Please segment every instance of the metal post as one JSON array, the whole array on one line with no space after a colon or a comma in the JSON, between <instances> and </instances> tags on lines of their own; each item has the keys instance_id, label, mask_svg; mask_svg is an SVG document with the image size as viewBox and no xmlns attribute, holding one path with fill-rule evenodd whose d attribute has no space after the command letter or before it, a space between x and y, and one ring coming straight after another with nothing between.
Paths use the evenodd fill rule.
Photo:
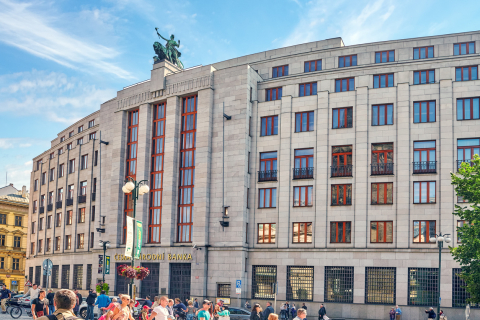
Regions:
<instances>
[{"instance_id":1,"label":"metal post","mask_svg":"<svg viewBox=\"0 0 480 320\"><path fill-rule=\"evenodd\" d=\"M103 244L103 269L102 267L103 271L103 283L105 283L105 271L106 265L105 261L106 251L106 242L101 243Z\"/></svg>"},{"instance_id":2,"label":"metal post","mask_svg":"<svg viewBox=\"0 0 480 320\"><path fill-rule=\"evenodd\" d=\"M133 203L133 220L134 224L133 229L133 239L132 258L131 267L134 268L135 254L135 242L136 244L135 237L135 231L136 227L135 223L136 215L136 204L138 192L138 185L136 181L132 181L135 185L135 187L132 191ZM133 300L134 292L134 280L132 277L131 281L130 290L130 296Z\"/></svg>"},{"instance_id":3,"label":"metal post","mask_svg":"<svg viewBox=\"0 0 480 320\"><path fill-rule=\"evenodd\" d=\"M440 293L441 275L441 252L443 245L443 241L438 241L439 253L439 261L438 280L438 299L437 314L436 319L439 320L440 314L439 316L440 310L440 303L441 305L440 297Z\"/></svg>"}]
</instances>

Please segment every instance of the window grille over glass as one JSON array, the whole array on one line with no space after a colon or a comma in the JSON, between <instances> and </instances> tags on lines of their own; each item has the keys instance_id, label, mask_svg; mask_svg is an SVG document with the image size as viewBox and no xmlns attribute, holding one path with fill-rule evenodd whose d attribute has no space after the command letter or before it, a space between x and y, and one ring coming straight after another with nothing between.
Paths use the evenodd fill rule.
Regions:
<instances>
[{"instance_id":1,"label":"window grille over glass","mask_svg":"<svg viewBox=\"0 0 480 320\"><path fill-rule=\"evenodd\" d=\"M253 265L252 268L252 299L274 299L275 295L275 284L277 280L277 266L258 266Z\"/></svg>"},{"instance_id":2,"label":"window grille over glass","mask_svg":"<svg viewBox=\"0 0 480 320\"><path fill-rule=\"evenodd\" d=\"M325 301L334 302L353 303L354 267L333 267L325 266L324 291Z\"/></svg>"},{"instance_id":3,"label":"window grille over glass","mask_svg":"<svg viewBox=\"0 0 480 320\"><path fill-rule=\"evenodd\" d=\"M287 288L286 299L288 300L313 301L314 273L314 267L304 266L287 266Z\"/></svg>"},{"instance_id":4,"label":"window grille over glass","mask_svg":"<svg viewBox=\"0 0 480 320\"><path fill-rule=\"evenodd\" d=\"M431 306L436 306L438 299L438 268L409 268L408 295L408 305Z\"/></svg>"},{"instance_id":5,"label":"window grille over glass","mask_svg":"<svg viewBox=\"0 0 480 320\"><path fill-rule=\"evenodd\" d=\"M366 267L365 274L365 304L396 304L396 268L392 267Z\"/></svg>"}]
</instances>

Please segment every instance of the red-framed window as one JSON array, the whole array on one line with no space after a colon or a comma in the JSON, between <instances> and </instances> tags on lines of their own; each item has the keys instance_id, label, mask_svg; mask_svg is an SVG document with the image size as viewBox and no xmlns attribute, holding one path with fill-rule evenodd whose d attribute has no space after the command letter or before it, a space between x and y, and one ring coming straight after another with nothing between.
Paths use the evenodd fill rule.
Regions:
<instances>
[{"instance_id":1,"label":"red-framed window","mask_svg":"<svg viewBox=\"0 0 480 320\"><path fill-rule=\"evenodd\" d=\"M331 205L333 206L350 205L352 204L352 184L337 184L335 185L331 185Z\"/></svg>"},{"instance_id":2,"label":"red-framed window","mask_svg":"<svg viewBox=\"0 0 480 320\"><path fill-rule=\"evenodd\" d=\"M354 91L355 89L355 82L354 77L352 77L350 78L336 79L335 82L335 92L339 92Z\"/></svg>"},{"instance_id":3,"label":"red-framed window","mask_svg":"<svg viewBox=\"0 0 480 320\"><path fill-rule=\"evenodd\" d=\"M270 116L264 117L261 118L261 136L265 136L276 135L278 134L278 117L279 116L275 115L274 116Z\"/></svg>"},{"instance_id":4,"label":"red-framed window","mask_svg":"<svg viewBox=\"0 0 480 320\"><path fill-rule=\"evenodd\" d=\"M89 168L88 167L88 154L84 155L82 155L81 158L81 170Z\"/></svg>"},{"instance_id":5,"label":"red-framed window","mask_svg":"<svg viewBox=\"0 0 480 320\"><path fill-rule=\"evenodd\" d=\"M372 161L371 159L372 167L372 174L376 175L379 174L393 174L393 166L388 164L393 164L393 143L377 143L372 145Z\"/></svg>"},{"instance_id":6,"label":"red-framed window","mask_svg":"<svg viewBox=\"0 0 480 320\"><path fill-rule=\"evenodd\" d=\"M42 162L42 159L38 160L37 159L36 165L36 169L37 171L40 170Z\"/></svg>"},{"instance_id":7,"label":"red-framed window","mask_svg":"<svg viewBox=\"0 0 480 320\"><path fill-rule=\"evenodd\" d=\"M294 168L300 169L301 168L313 168L314 166L313 159L314 153L314 149L312 148L308 148L304 149L295 149L294 152Z\"/></svg>"},{"instance_id":8,"label":"red-framed window","mask_svg":"<svg viewBox=\"0 0 480 320\"><path fill-rule=\"evenodd\" d=\"M66 150L71 150L72 148L72 143L68 143L66 147L68 149Z\"/></svg>"},{"instance_id":9,"label":"red-framed window","mask_svg":"<svg viewBox=\"0 0 480 320\"><path fill-rule=\"evenodd\" d=\"M434 101L422 101L418 102L414 102L414 123L418 123L435 122L436 120L436 102Z\"/></svg>"},{"instance_id":10,"label":"red-framed window","mask_svg":"<svg viewBox=\"0 0 480 320\"><path fill-rule=\"evenodd\" d=\"M53 190L52 192L51 190L48 194L48 204L53 204L54 194Z\"/></svg>"},{"instance_id":11,"label":"red-framed window","mask_svg":"<svg viewBox=\"0 0 480 320\"><path fill-rule=\"evenodd\" d=\"M83 143L83 137L79 138L77 140L77 145L82 145Z\"/></svg>"},{"instance_id":12,"label":"red-framed window","mask_svg":"<svg viewBox=\"0 0 480 320\"><path fill-rule=\"evenodd\" d=\"M420 84L435 83L435 70L424 70L420 71L415 71L414 74L414 83L415 85Z\"/></svg>"},{"instance_id":13,"label":"red-framed window","mask_svg":"<svg viewBox=\"0 0 480 320\"><path fill-rule=\"evenodd\" d=\"M44 207L45 205L45 195L41 195L40 200L40 207Z\"/></svg>"},{"instance_id":14,"label":"red-framed window","mask_svg":"<svg viewBox=\"0 0 480 320\"><path fill-rule=\"evenodd\" d=\"M467 224L468 224L468 222L464 220L457 220L457 230L456 228L457 234L457 243L461 243L461 235L462 237L461 231L458 230L458 228L462 228L463 227Z\"/></svg>"},{"instance_id":15,"label":"red-framed window","mask_svg":"<svg viewBox=\"0 0 480 320\"><path fill-rule=\"evenodd\" d=\"M47 180L47 173L45 172L43 172L41 177L42 183L42 185L45 185Z\"/></svg>"},{"instance_id":16,"label":"red-framed window","mask_svg":"<svg viewBox=\"0 0 480 320\"><path fill-rule=\"evenodd\" d=\"M462 99L457 99L457 120L468 120L479 119L480 117L480 98L464 98Z\"/></svg>"},{"instance_id":17,"label":"red-framed window","mask_svg":"<svg viewBox=\"0 0 480 320\"><path fill-rule=\"evenodd\" d=\"M281 100L282 94L282 87L280 87L276 88L266 89L266 96L265 100L268 101Z\"/></svg>"},{"instance_id":18,"label":"red-framed window","mask_svg":"<svg viewBox=\"0 0 480 320\"><path fill-rule=\"evenodd\" d=\"M54 181L55 177L55 168L50 168L49 177L49 181Z\"/></svg>"},{"instance_id":19,"label":"red-framed window","mask_svg":"<svg viewBox=\"0 0 480 320\"><path fill-rule=\"evenodd\" d=\"M38 240L38 252L41 253L42 253L43 249L43 239L39 239L41 240Z\"/></svg>"},{"instance_id":20,"label":"red-framed window","mask_svg":"<svg viewBox=\"0 0 480 320\"><path fill-rule=\"evenodd\" d=\"M370 243L392 243L393 241L393 222L391 221L371 221L370 224Z\"/></svg>"},{"instance_id":21,"label":"red-framed window","mask_svg":"<svg viewBox=\"0 0 480 320\"><path fill-rule=\"evenodd\" d=\"M393 87L394 85L394 74L392 73L388 73L390 74L384 74L374 75L374 88L378 88Z\"/></svg>"},{"instance_id":22,"label":"red-framed window","mask_svg":"<svg viewBox=\"0 0 480 320\"><path fill-rule=\"evenodd\" d=\"M87 181L84 181L80 182L80 195L86 195L87 193Z\"/></svg>"},{"instance_id":23,"label":"red-framed window","mask_svg":"<svg viewBox=\"0 0 480 320\"><path fill-rule=\"evenodd\" d=\"M75 171L75 159L70 159L69 162L69 166L68 171L69 169L69 174L76 172Z\"/></svg>"},{"instance_id":24,"label":"red-framed window","mask_svg":"<svg viewBox=\"0 0 480 320\"><path fill-rule=\"evenodd\" d=\"M266 152L260 153L260 170L261 172L278 170L277 169L277 152L276 151L272 152Z\"/></svg>"},{"instance_id":25,"label":"red-framed window","mask_svg":"<svg viewBox=\"0 0 480 320\"><path fill-rule=\"evenodd\" d=\"M33 213L36 213L37 212L38 204L37 200L34 200L33 203Z\"/></svg>"},{"instance_id":26,"label":"red-framed window","mask_svg":"<svg viewBox=\"0 0 480 320\"><path fill-rule=\"evenodd\" d=\"M65 140L65 136L63 136L60 138L60 142L64 142Z\"/></svg>"},{"instance_id":27,"label":"red-framed window","mask_svg":"<svg viewBox=\"0 0 480 320\"><path fill-rule=\"evenodd\" d=\"M297 186L295 187L294 188L294 193L293 206L296 207L301 207L312 206L313 204L313 186Z\"/></svg>"},{"instance_id":28,"label":"red-framed window","mask_svg":"<svg viewBox=\"0 0 480 320\"><path fill-rule=\"evenodd\" d=\"M467 203L469 202L467 198L466 200L463 196L459 196L457 193L457 203Z\"/></svg>"},{"instance_id":29,"label":"red-framed window","mask_svg":"<svg viewBox=\"0 0 480 320\"><path fill-rule=\"evenodd\" d=\"M394 50L390 50L388 51L384 51L376 52L375 55L375 63L394 62L395 60L395 52Z\"/></svg>"},{"instance_id":30,"label":"red-framed window","mask_svg":"<svg viewBox=\"0 0 480 320\"><path fill-rule=\"evenodd\" d=\"M258 207L261 208L275 208L276 206L276 188L262 188L264 189L259 189L259 203Z\"/></svg>"},{"instance_id":31,"label":"red-framed window","mask_svg":"<svg viewBox=\"0 0 480 320\"><path fill-rule=\"evenodd\" d=\"M458 55L473 54L475 53L475 42L467 42L463 43L458 43L454 44L454 55Z\"/></svg>"},{"instance_id":32,"label":"red-framed window","mask_svg":"<svg viewBox=\"0 0 480 320\"><path fill-rule=\"evenodd\" d=\"M307 72L318 71L322 70L322 61L321 59L319 60L308 61L304 62L304 72Z\"/></svg>"},{"instance_id":33,"label":"red-framed window","mask_svg":"<svg viewBox=\"0 0 480 320\"><path fill-rule=\"evenodd\" d=\"M418 59L433 58L434 56L434 46L427 46L425 47L418 47L413 49L413 57L415 60Z\"/></svg>"},{"instance_id":34,"label":"red-framed window","mask_svg":"<svg viewBox=\"0 0 480 320\"><path fill-rule=\"evenodd\" d=\"M52 159L53 159L55 154L54 153L53 151L52 154L51 152L49 158Z\"/></svg>"},{"instance_id":35,"label":"red-framed window","mask_svg":"<svg viewBox=\"0 0 480 320\"><path fill-rule=\"evenodd\" d=\"M314 111L307 111L309 112L304 112L296 113L295 116L295 132L300 132L313 131L314 129Z\"/></svg>"},{"instance_id":36,"label":"red-framed window","mask_svg":"<svg viewBox=\"0 0 480 320\"><path fill-rule=\"evenodd\" d=\"M434 181L417 181L419 182L414 182L414 204L436 203L436 182Z\"/></svg>"},{"instance_id":37,"label":"red-framed window","mask_svg":"<svg viewBox=\"0 0 480 320\"><path fill-rule=\"evenodd\" d=\"M351 166L352 164L352 145L348 145L344 146L333 146L332 149L332 167Z\"/></svg>"},{"instance_id":38,"label":"red-framed window","mask_svg":"<svg viewBox=\"0 0 480 320\"><path fill-rule=\"evenodd\" d=\"M429 165L436 161L436 141L434 140L432 141L414 141L414 172L415 173L417 166L418 163L418 171L423 168L432 167Z\"/></svg>"},{"instance_id":39,"label":"red-framed window","mask_svg":"<svg viewBox=\"0 0 480 320\"><path fill-rule=\"evenodd\" d=\"M312 222L294 222L293 225L292 232L293 230L292 241L294 243L312 243Z\"/></svg>"},{"instance_id":40,"label":"red-framed window","mask_svg":"<svg viewBox=\"0 0 480 320\"><path fill-rule=\"evenodd\" d=\"M393 125L393 104L383 104L381 105L372 105L372 126Z\"/></svg>"},{"instance_id":41,"label":"red-framed window","mask_svg":"<svg viewBox=\"0 0 480 320\"><path fill-rule=\"evenodd\" d=\"M338 108L332 109L332 127L333 129L344 128L352 128L353 126L353 107L345 107L343 108Z\"/></svg>"},{"instance_id":42,"label":"red-framed window","mask_svg":"<svg viewBox=\"0 0 480 320\"><path fill-rule=\"evenodd\" d=\"M30 253L31 255L35 254L35 242L31 242L31 248Z\"/></svg>"},{"instance_id":43,"label":"red-framed window","mask_svg":"<svg viewBox=\"0 0 480 320\"><path fill-rule=\"evenodd\" d=\"M46 245L46 252L50 252L51 248L51 238L47 238Z\"/></svg>"},{"instance_id":44,"label":"red-framed window","mask_svg":"<svg viewBox=\"0 0 480 320\"><path fill-rule=\"evenodd\" d=\"M416 243L435 243L435 239L431 239L436 237L436 221L434 220L428 221L420 220L417 220L413 221L413 242Z\"/></svg>"},{"instance_id":45,"label":"red-framed window","mask_svg":"<svg viewBox=\"0 0 480 320\"><path fill-rule=\"evenodd\" d=\"M456 81L461 81L478 80L478 66L468 66L466 67L457 67L456 70Z\"/></svg>"},{"instance_id":46,"label":"red-framed window","mask_svg":"<svg viewBox=\"0 0 480 320\"><path fill-rule=\"evenodd\" d=\"M83 249L84 247L84 235L83 233L81 234L77 234L77 248L79 249Z\"/></svg>"},{"instance_id":47,"label":"red-framed window","mask_svg":"<svg viewBox=\"0 0 480 320\"><path fill-rule=\"evenodd\" d=\"M126 164L126 178L130 177L136 179L137 152L138 140L138 132L139 110L137 109L128 112L127 135L127 141ZM122 243L125 243L126 239L127 225L127 216L133 216L133 203L132 194L130 193L124 195L124 201L123 228Z\"/></svg>"},{"instance_id":48,"label":"red-framed window","mask_svg":"<svg viewBox=\"0 0 480 320\"><path fill-rule=\"evenodd\" d=\"M78 223L84 223L85 221L85 214L86 208L79 208L78 219Z\"/></svg>"},{"instance_id":49,"label":"red-framed window","mask_svg":"<svg viewBox=\"0 0 480 320\"><path fill-rule=\"evenodd\" d=\"M93 119L89 121L88 124L88 128L90 128L94 126L95 124L95 120Z\"/></svg>"},{"instance_id":50,"label":"red-framed window","mask_svg":"<svg viewBox=\"0 0 480 320\"><path fill-rule=\"evenodd\" d=\"M258 235L257 239L257 243L260 244L271 243L275 243L276 235L276 224L274 223L260 223L258 224L258 228L257 235Z\"/></svg>"},{"instance_id":51,"label":"red-framed window","mask_svg":"<svg viewBox=\"0 0 480 320\"><path fill-rule=\"evenodd\" d=\"M73 136L74 135L74 131L73 130L69 132L69 138Z\"/></svg>"},{"instance_id":52,"label":"red-framed window","mask_svg":"<svg viewBox=\"0 0 480 320\"><path fill-rule=\"evenodd\" d=\"M74 193L74 185L72 185L74 184L70 185L67 187L67 191L68 199L73 199Z\"/></svg>"},{"instance_id":53,"label":"red-framed window","mask_svg":"<svg viewBox=\"0 0 480 320\"><path fill-rule=\"evenodd\" d=\"M355 54L356 55L340 56L339 59L339 65L338 63L339 68L352 66L356 66L357 64L357 55Z\"/></svg>"},{"instance_id":54,"label":"red-framed window","mask_svg":"<svg viewBox=\"0 0 480 320\"><path fill-rule=\"evenodd\" d=\"M83 131L83 126L84 125L78 127L78 133L84 132Z\"/></svg>"},{"instance_id":55,"label":"red-framed window","mask_svg":"<svg viewBox=\"0 0 480 320\"><path fill-rule=\"evenodd\" d=\"M272 78L280 77L289 75L288 74L289 65L284 65L283 66L279 66L275 67L272 68Z\"/></svg>"},{"instance_id":56,"label":"red-framed window","mask_svg":"<svg viewBox=\"0 0 480 320\"><path fill-rule=\"evenodd\" d=\"M43 230L44 229L43 225L44 219L43 217L39 219L39 230Z\"/></svg>"},{"instance_id":57,"label":"red-framed window","mask_svg":"<svg viewBox=\"0 0 480 320\"><path fill-rule=\"evenodd\" d=\"M335 222L330 222L330 243L350 243L351 241L351 222L349 221L333 221Z\"/></svg>"},{"instance_id":58,"label":"red-framed window","mask_svg":"<svg viewBox=\"0 0 480 320\"><path fill-rule=\"evenodd\" d=\"M68 212L67 210L66 225L72 225L73 221L73 210L69 210Z\"/></svg>"},{"instance_id":59,"label":"red-framed window","mask_svg":"<svg viewBox=\"0 0 480 320\"><path fill-rule=\"evenodd\" d=\"M180 148L180 173L179 202L177 226L177 242L191 242L192 240L194 197L195 159L194 159L196 147L196 134L198 95L183 98L182 109L181 145Z\"/></svg>"},{"instance_id":60,"label":"red-framed window","mask_svg":"<svg viewBox=\"0 0 480 320\"><path fill-rule=\"evenodd\" d=\"M54 250L58 251L60 250L61 242L61 237L57 236L55 241L56 241L55 245L56 249Z\"/></svg>"},{"instance_id":61,"label":"red-framed window","mask_svg":"<svg viewBox=\"0 0 480 320\"><path fill-rule=\"evenodd\" d=\"M59 170L58 175L59 178L64 177L64 164L60 164L59 166Z\"/></svg>"},{"instance_id":62,"label":"red-framed window","mask_svg":"<svg viewBox=\"0 0 480 320\"><path fill-rule=\"evenodd\" d=\"M468 139L458 139L457 142L457 155L458 167L459 167L461 162L470 162L471 159L473 159L474 155L480 155L480 139L476 138L472 138Z\"/></svg>"},{"instance_id":63,"label":"red-framed window","mask_svg":"<svg viewBox=\"0 0 480 320\"><path fill-rule=\"evenodd\" d=\"M66 250L70 250L71 248L71 235L66 235L65 238L65 248Z\"/></svg>"},{"instance_id":64,"label":"red-framed window","mask_svg":"<svg viewBox=\"0 0 480 320\"><path fill-rule=\"evenodd\" d=\"M60 227L61 226L62 218L62 212L58 212L56 215L56 227Z\"/></svg>"},{"instance_id":65,"label":"red-framed window","mask_svg":"<svg viewBox=\"0 0 480 320\"><path fill-rule=\"evenodd\" d=\"M154 105L153 123L152 154L150 181L150 198L149 209L148 232L148 243L161 243L161 229L162 207L163 185L164 163L164 154L166 111L166 102Z\"/></svg>"},{"instance_id":66,"label":"red-framed window","mask_svg":"<svg viewBox=\"0 0 480 320\"><path fill-rule=\"evenodd\" d=\"M299 96L301 97L305 96L316 95L317 93L317 82L312 82L310 83L304 83L299 85Z\"/></svg>"},{"instance_id":67,"label":"red-framed window","mask_svg":"<svg viewBox=\"0 0 480 320\"><path fill-rule=\"evenodd\" d=\"M372 183L371 186L371 204L373 205L384 204L393 204L393 183Z\"/></svg>"},{"instance_id":68,"label":"red-framed window","mask_svg":"<svg viewBox=\"0 0 480 320\"><path fill-rule=\"evenodd\" d=\"M61 148L59 148L58 151L58 155L60 155L64 153L64 151L63 147Z\"/></svg>"},{"instance_id":69,"label":"red-framed window","mask_svg":"<svg viewBox=\"0 0 480 320\"><path fill-rule=\"evenodd\" d=\"M90 133L89 136L89 140L93 140L96 139L96 132L92 132L94 133Z\"/></svg>"}]
</instances>

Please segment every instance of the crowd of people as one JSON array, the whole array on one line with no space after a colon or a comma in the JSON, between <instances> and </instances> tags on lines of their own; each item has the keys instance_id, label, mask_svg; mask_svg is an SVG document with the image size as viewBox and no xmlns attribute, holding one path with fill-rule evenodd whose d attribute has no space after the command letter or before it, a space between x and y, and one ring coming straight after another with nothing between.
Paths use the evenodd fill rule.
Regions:
<instances>
[{"instance_id":1,"label":"crowd of people","mask_svg":"<svg viewBox=\"0 0 480 320\"><path fill-rule=\"evenodd\" d=\"M276 320L280 317L280 320L289 320L287 319L300 320L306 318L308 308L304 302L298 310L294 302L292 305L287 301L280 306L280 316L277 313L276 315L271 302L267 302L265 310L264 311L259 304L255 304L252 309L250 320ZM318 313L318 320L325 320L329 319L326 314L326 310L325 306L321 303ZM250 309L250 305L248 301L244 304L246 309Z\"/></svg>"}]
</instances>

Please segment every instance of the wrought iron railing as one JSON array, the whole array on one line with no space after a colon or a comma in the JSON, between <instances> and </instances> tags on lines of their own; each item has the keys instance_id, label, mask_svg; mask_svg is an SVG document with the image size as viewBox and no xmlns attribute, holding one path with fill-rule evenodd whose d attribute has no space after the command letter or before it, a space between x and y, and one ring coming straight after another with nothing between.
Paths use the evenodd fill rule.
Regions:
<instances>
[{"instance_id":1,"label":"wrought iron railing","mask_svg":"<svg viewBox=\"0 0 480 320\"><path fill-rule=\"evenodd\" d=\"M352 176L352 169L353 165L341 165L339 166L331 166L331 177L347 177Z\"/></svg>"},{"instance_id":2,"label":"wrought iron railing","mask_svg":"<svg viewBox=\"0 0 480 320\"><path fill-rule=\"evenodd\" d=\"M96 197L96 193L92 193L91 196L91 201L95 201Z\"/></svg>"},{"instance_id":3,"label":"wrought iron railing","mask_svg":"<svg viewBox=\"0 0 480 320\"><path fill-rule=\"evenodd\" d=\"M52 204L48 204L47 207L47 211L52 211L53 209L53 202Z\"/></svg>"},{"instance_id":4,"label":"wrought iron railing","mask_svg":"<svg viewBox=\"0 0 480 320\"><path fill-rule=\"evenodd\" d=\"M78 203L85 203L86 201L86 195L82 195L78 196Z\"/></svg>"},{"instance_id":5,"label":"wrought iron railing","mask_svg":"<svg viewBox=\"0 0 480 320\"><path fill-rule=\"evenodd\" d=\"M375 164L371 164L371 175L393 175L394 171L394 164L392 163L373 163Z\"/></svg>"},{"instance_id":6,"label":"wrought iron railing","mask_svg":"<svg viewBox=\"0 0 480 320\"><path fill-rule=\"evenodd\" d=\"M73 204L73 198L68 198L70 199L66 199L66 206L72 206Z\"/></svg>"},{"instance_id":7,"label":"wrought iron railing","mask_svg":"<svg viewBox=\"0 0 480 320\"><path fill-rule=\"evenodd\" d=\"M413 162L413 172L414 174L431 173L436 173L437 167L437 161L422 161L418 162Z\"/></svg>"},{"instance_id":8,"label":"wrought iron railing","mask_svg":"<svg viewBox=\"0 0 480 320\"><path fill-rule=\"evenodd\" d=\"M277 181L277 170L271 170L267 171L258 171L258 182L271 181Z\"/></svg>"},{"instance_id":9,"label":"wrought iron railing","mask_svg":"<svg viewBox=\"0 0 480 320\"><path fill-rule=\"evenodd\" d=\"M43 206L39 207L39 213L41 213L41 214L45 212L45 208L46 207Z\"/></svg>"},{"instance_id":10,"label":"wrought iron railing","mask_svg":"<svg viewBox=\"0 0 480 320\"><path fill-rule=\"evenodd\" d=\"M474 166L473 165L471 161L471 159L466 159L468 160L457 160L457 172L459 168L460 169L462 163L464 163L464 162L470 165L470 166Z\"/></svg>"},{"instance_id":11,"label":"wrought iron railing","mask_svg":"<svg viewBox=\"0 0 480 320\"><path fill-rule=\"evenodd\" d=\"M314 172L314 168L312 167L306 167L304 168L293 168L293 179L313 179Z\"/></svg>"},{"instance_id":12,"label":"wrought iron railing","mask_svg":"<svg viewBox=\"0 0 480 320\"><path fill-rule=\"evenodd\" d=\"M62 207L63 202L60 200L61 201L56 201L56 209L61 209Z\"/></svg>"}]
</instances>

